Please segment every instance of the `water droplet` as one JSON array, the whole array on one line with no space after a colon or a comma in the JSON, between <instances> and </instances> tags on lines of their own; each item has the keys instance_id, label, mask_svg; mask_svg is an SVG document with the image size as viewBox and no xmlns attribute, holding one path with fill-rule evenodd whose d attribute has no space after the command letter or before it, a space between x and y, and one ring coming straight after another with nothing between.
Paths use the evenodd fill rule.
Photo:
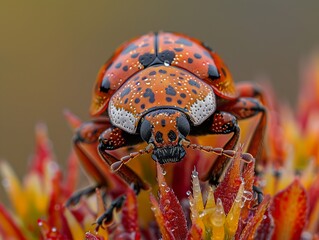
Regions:
<instances>
[{"instance_id":1,"label":"water droplet","mask_svg":"<svg viewBox=\"0 0 319 240\"><path fill-rule=\"evenodd\" d=\"M162 182L161 185L163 187L167 186L167 183L166 182Z\"/></svg>"},{"instance_id":2,"label":"water droplet","mask_svg":"<svg viewBox=\"0 0 319 240\"><path fill-rule=\"evenodd\" d=\"M251 201L253 198L253 193L249 191L246 191L246 189L243 193L243 197L244 201Z\"/></svg>"},{"instance_id":3,"label":"water droplet","mask_svg":"<svg viewBox=\"0 0 319 240\"><path fill-rule=\"evenodd\" d=\"M189 196L191 195L191 191L190 190L186 192L186 195Z\"/></svg>"},{"instance_id":4,"label":"water droplet","mask_svg":"<svg viewBox=\"0 0 319 240\"><path fill-rule=\"evenodd\" d=\"M163 175L165 176L167 172L163 169L162 172Z\"/></svg>"},{"instance_id":5,"label":"water droplet","mask_svg":"<svg viewBox=\"0 0 319 240\"><path fill-rule=\"evenodd\" d=\"M168 187L167 188L166 186L165 191L167 194L170 190L170 188Z\"/></svg>"},{"instance_id":6,"label":"water droplet","mask_svg":"<svg viewBox=\"0 0 319 240\"><path fill-rule=\"evenodd\" d=\"M155 205L154 207L153 205L151 208L152 211L155 211L156 209Z\"/></svg>"},{"instance_id":7,"label":"water droplet","mask_svg":"<svg viewBox=\"0 0 319 240\"><path fill-rule=\"evenodd\" d=\"M168 205L170 204L170 200L168 199L167 199L163 202Z\"/></svg>"},{"instance_id":8,"label":"water droplet","mask_svg":"<svg viewBox=\"0 0 319 240\"><path fill-rule=\"evenodd\" d=\"M52 227L51 231L53 232L57 232L57 229L54 227Z\"/></svg>"},{"instance_id":9,"label":"water droplet","mask_svg":"<svg viewBox=\"0 0 319 240\"><path fill-rule=\"evenodd\" d=\"M168 60L165 60L164 62L164 66L170 66L170 64Z\"/></svg>"}]
</instances>

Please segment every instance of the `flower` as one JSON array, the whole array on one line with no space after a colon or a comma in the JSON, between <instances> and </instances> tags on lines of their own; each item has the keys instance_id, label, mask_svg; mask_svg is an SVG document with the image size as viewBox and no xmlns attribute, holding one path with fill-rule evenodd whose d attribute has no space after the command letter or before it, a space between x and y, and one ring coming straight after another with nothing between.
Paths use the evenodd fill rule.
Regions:
<instances>
[{"instance_id":1,"label":"flower","mask_svg":"<svg viewBox=\"0 0 319 240\"><path fill-rule=\"evenodd\" d=\"M1 162L0 171L3 178L3 184L11 204L11 209L0 203L0 236L4 239L118 239L291 239L319 239L319 133L319 94L319 55L315 55L304 65L297 113L292 112L291 108L279 103L269 86L265 86L265 102L268 109L268 130L265 139L265 154L261 163L247 157L244 146L240 145L234 157L230 161L221 181L217 186L212 186L207 182L201 181L204 171L214 160L211 155L196 151L187 150L186 157L181 162L162 166L151 161L146 154L128 164L151 185L151 191L142 191L137 197L131 188L109 170L105 170L105 176L113 187L96 189L95 195L83 196L75 206L66 207L65 204L77 187L80 175L77 157L73 151L70 155L67 168L63 172L55 160L45 126L41 124L36 127L36 150L28 172L21 182L7 162ZM112 223L98 228L94 224L99 216L110 206L111 202L123 193L126 197L121 210L115 212ZM206 137L194 141L204 145L220 146L223 139ZM75 129L82 122L69 112L66 117ZM249 138L251 126L244 123L241 127L241 132Z\"/></svg>"}]
</instances>

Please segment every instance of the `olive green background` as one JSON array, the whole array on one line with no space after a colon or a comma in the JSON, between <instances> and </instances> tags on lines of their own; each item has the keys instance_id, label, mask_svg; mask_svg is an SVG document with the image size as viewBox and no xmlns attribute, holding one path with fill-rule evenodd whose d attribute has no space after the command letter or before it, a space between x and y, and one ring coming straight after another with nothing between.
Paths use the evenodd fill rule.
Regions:
<instances>
[{"instance_id":1,"label":"olive green background","mask_svg":"<svg viewBox=\"0 0 319 240\"><path fill-rule=\"evenodd\" d=\"M92 87L98 70L119 44L135 36L152 31L164 30L182 32L202 40L215 49L228 65L236 81L255 80L266 76L274 85L276 91L280 98L294 104L297 96L300 65L301 60L313 52L319 43L319 1L282 0L208 1L164 0L160 1L118 0L111 1L31 0L20 1L10 0L0 0L0 157L10 162L20 176L26 171L27 163L34 146L34 127L37 122L43 122L47 124L57 157L63 165L70 149L72 133L65 120L62 113L65 108L69 109L85 120L89 120L88 111Z\"/></svg>"}]
</instances>

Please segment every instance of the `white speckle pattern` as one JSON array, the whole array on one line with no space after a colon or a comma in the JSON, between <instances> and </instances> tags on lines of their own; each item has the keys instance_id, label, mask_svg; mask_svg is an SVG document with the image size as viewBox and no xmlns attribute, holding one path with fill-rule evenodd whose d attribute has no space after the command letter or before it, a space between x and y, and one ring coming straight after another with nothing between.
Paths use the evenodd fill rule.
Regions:
<instances>
[{"instance_id":1,"label":"white speckle pattern","mask_svg":"<svg viewBox=\"0 0 319 240\"><path fill-rule=\"evenodd\" d=\"M136 118L134 115L123 108L117 108L114 104L112 100L109 103L109 113L110 120L113 124L114 125L130 133L135 133L137 125Z\"/></svg>"},{"instance_id":2,"label":"white speckle pattern","mask_svg":"<svg viewBox=\"0 0 319 240\"><path fill-rule=\"evenodd\" d=\"M203 122L210 116L213 114L216 108L216 103L215 96L213 92L211 92L202 100L198 100L190 106L190 114L193 119L194 126L195 125L199 125Z\"/></svg>"}]
</instances>

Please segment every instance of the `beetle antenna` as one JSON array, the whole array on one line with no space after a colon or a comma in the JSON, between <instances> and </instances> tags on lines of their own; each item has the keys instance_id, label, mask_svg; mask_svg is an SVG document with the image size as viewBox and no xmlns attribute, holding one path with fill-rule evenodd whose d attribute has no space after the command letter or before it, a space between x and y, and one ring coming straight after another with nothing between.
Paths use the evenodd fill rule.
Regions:
<instances>
[{"instance_id":1,"label":"beetle antenna","mask_svg":"<svg viewBox=\"0 0 319 240\"><path fill-rule=\"evenodd\" d=\"M222 148L214 148L210 146L205 146L197 144L191 144L190 141L183 139L180 142L183 147L199 150L206 152L212 152L217 155L223 155L227 157L232 158L236 156L237 151L233 150L225 150ZM250 162L254 161L254 157L249 153L241 153L240 156L242 160L246 163L250 163Z\"/></svg>"},{"instance_id":2,"label":"beetle antenna","mask_svg":"<svg viewBox=\"0 0 319 240\"><path fill-rule=\"evenodd\" d=\"M112 171L115 172L119 170L122 166L131 160L136 157L147 153L151 153L153 151L154 147L155 146L151 143L148 145L147 145L145 149L140 150L137 152L133 152L126 156L122 157L119 161L115 162L110 166Z\"/></svg>"}]
</instances>

